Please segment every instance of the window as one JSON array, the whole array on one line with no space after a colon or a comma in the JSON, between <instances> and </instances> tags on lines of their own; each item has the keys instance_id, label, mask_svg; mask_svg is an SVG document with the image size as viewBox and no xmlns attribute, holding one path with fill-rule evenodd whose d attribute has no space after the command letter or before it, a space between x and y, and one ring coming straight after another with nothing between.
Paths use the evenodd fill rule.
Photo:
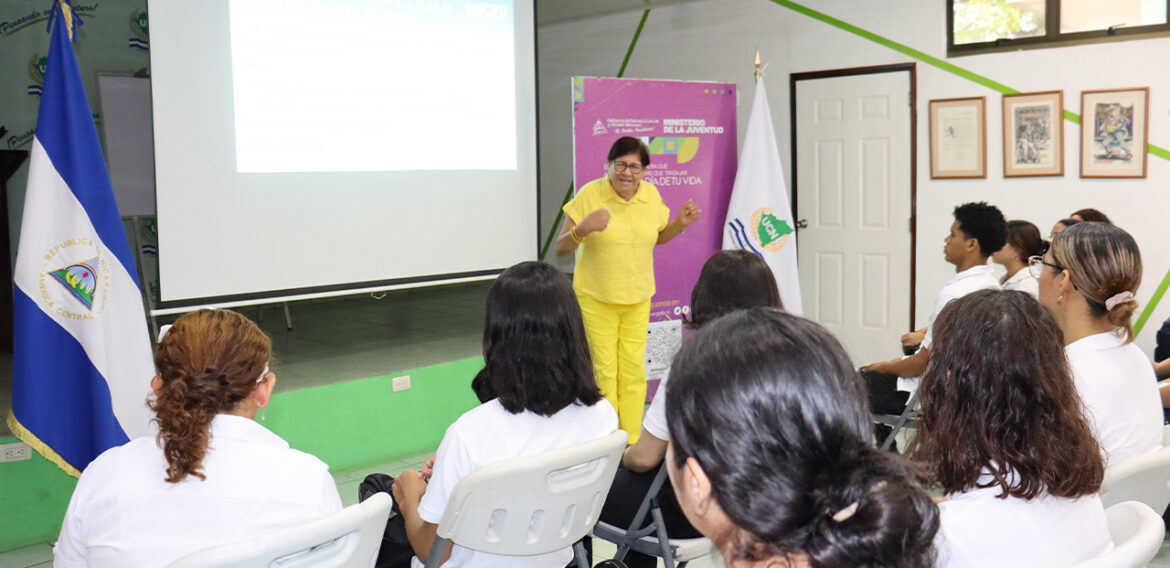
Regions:
<instances>
[{"instance_id":1,"label":"window","mask_svg":"<svg viewBox=\"0 0 1170 568\"><path fill-rule=\"evenodd\" d=\"M948 56L1072 44L1143 38L1170 34L1170 0L947 0Z\"/></svg>"}]
</instances>

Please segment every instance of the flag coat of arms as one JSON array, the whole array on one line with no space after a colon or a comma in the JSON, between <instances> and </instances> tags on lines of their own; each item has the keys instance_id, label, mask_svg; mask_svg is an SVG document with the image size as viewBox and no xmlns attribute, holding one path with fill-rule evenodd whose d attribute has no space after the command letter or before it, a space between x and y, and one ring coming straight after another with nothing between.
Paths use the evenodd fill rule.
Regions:
<instances>
[{"instance_id":1,"label":"flag coat of arms","mask_svg":"<svg viewBox=\"0 0 1170 568\"><path fill-rule=\"evenodd\" d=\"M803 315L796 252L796 232L764 86L762 79L757 84L730 200L723 240L723 250L743 249L752 252L762 257L771 268L776 279L785 309L792 314Z\"/></svg>"},{"instance_id":2,"label":"flag coat of arms","mask_svg":"<svg viewBox=\"0 0 1170 568\"><path fill-rule=\"evenodd\" d=\"M115 200L70 37L75 18L67 2L55 4L49 54L29 168L27 191L15 271L14 315L13 400L8 422L15 435L75 477L102 451L151 432L151 414L146 404L153 368L144 310L133 259Z\"/></svg>"}]
</instances>

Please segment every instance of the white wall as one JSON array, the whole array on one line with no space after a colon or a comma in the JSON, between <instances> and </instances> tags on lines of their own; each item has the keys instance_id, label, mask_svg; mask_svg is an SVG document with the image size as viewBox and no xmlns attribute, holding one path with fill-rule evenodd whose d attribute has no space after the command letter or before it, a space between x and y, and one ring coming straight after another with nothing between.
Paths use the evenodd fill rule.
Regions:
<instances>
[{"instance_id":1,"label":"white wall","mask_svg":"<svg viewBox=\"0 0 1170 568\"><path fill-rule=\"evenodd\" d=\"M1083 180L1079 178L1079 126L1065 120L1065 177L1003 179L1001 96L996 92L920 61L917 66L918 110L917 150L918 274L916 294L918 325L929 315L936 292L954 271L943 259L941 250L955 204L983 199L1000 207L1008 218L1031 219L1045 235L1055 221L1082 207L1097 207L1134 235L1142 248L1146 270L1138 296L1144 307L1170 266L1170 244L1161 229L1162 213L1170 204L1170 161L1150 156L1147 180ZM769 100L785 170L790 173L789 73L908 62L910 57L765 0L708 0L652 10L626 72L626 77L734 81L741 88L740 137L753 90L751 58L757 44L768 67ZM1170 148L1170 77L1160 65L1170 50L1170 38L1155 39L954 58L948 62L1022 91L1064 90L1065 108L1079 114L1081 90L1150 86L1149 142ZM571 117L569 78L574 75L614 76L642 12L630 12L579 22L542 27L538 31L541 154L542 224L547 233L571 176ZM987 96L988 176L986 180L931 180L929 176L928 100L969 96ZM808 7L936 57L945 58L945 0L805 0ZM1154 332L1170 314L1169 298L1153 313L1137 344L1152 352Z\"/></svg>"}]
</instances>

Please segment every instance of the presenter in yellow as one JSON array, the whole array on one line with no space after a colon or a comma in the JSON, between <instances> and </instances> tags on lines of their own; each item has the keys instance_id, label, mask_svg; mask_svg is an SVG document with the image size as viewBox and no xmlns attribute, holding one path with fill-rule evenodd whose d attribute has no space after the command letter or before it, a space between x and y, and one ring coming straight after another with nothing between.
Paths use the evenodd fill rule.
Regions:
<instances>
[{"instance_id":1,"label":"presenter in yellow","mask_svg":"<svg viewBox=\"0 0 1170 568\"><path fill-rule=\"evenodd\" d=\"M555 249L560 257L579 249L574 272L573 287L580 303L598 387L618 412L620 428L628 432L631 444L637 441L640 431L646 393L645 355L651 299L655 291L653 247L670 241L699 218L700 209L690 200L683 204L677 217L670 222L670 211L655 186L643 180L643 173L651 161L646 147L638 138L622 137L613 144L608 154L608 175L588 183L562 208L567 217Z\"/></svg>"}]
</instances>

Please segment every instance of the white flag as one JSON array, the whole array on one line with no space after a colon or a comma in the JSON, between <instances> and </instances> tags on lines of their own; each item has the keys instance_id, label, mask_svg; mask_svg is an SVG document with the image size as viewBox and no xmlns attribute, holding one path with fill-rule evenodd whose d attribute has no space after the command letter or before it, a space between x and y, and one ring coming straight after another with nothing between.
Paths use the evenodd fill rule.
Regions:
<instances>
[{"instance_id":1,"label":"white flag","mask_svg":"<svg viewBox=\"0 0 1170 568\"><path fill-rule=\"evenodd\" d=\"M786 311L802 316L802 307L796 255L796 233L763 81L757 84L727 215L722 248L747 250L761 256L771 268L775 276Z\"/></svg>"}]
</instances>

